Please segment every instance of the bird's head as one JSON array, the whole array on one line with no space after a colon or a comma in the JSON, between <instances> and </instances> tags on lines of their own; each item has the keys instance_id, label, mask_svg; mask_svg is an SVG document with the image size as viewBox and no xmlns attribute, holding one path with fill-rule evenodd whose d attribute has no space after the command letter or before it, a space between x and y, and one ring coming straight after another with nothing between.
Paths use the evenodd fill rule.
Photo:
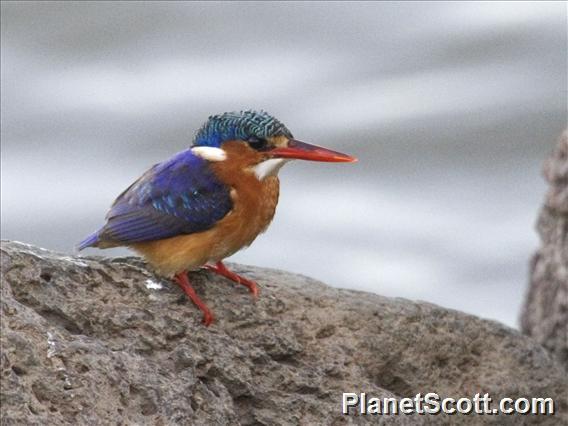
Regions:
<instances>
[{"instance_id":1,"label":"bird's head","mask_svg":"<svg viewBox=\"0 0 568 426\"><path fill-rule=\"evenodd\" d=\"M318 146L296 140L286 126L269 114L263 111L250 111L230 112L209 117L208 121L200 128L195 137L192 149L195 153L210 161L223 161L238 152L239 158L248 157L253 164L267 163L272 164L277 171L286 160L297 159L328 162L351 162L358 161L354 157Z\"/></svg>"}]
</instances>

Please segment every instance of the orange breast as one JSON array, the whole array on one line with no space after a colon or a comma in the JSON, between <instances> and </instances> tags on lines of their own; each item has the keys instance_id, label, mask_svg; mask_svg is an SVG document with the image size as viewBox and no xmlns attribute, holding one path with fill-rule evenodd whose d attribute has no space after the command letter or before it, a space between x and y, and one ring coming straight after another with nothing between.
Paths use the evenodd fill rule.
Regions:
<instances>
[{"instance_id":1,"label":"orange breast","mask_svg":"<svg viewBox=\"0 0 568 426\"><path fill-rule=\"evenodd\" d=\"M169 276L181 271L195 269L207 263L224 259L252 243L259 234L266 230L274 215L279 195L279 181L277 176L268 176L260 182L251 169L260 158L252 156L260 155L239 142L227 142L222 146L228 154L227 160L212 164L212 168L219 179L231 187L231 196L233 200L233 209L211 229L203 232L187 235L182 235L166 239L133 244L132 248L141 253L160 273Z\"/></svg>"}]
</instances>

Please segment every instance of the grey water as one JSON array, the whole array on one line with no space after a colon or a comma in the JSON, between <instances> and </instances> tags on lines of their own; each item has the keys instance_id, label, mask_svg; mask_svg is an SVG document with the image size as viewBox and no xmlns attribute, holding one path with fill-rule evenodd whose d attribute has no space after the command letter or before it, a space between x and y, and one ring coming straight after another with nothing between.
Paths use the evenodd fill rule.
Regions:
<instances>
[{"instance_id":1,"label":"grey water","mask_svg":"<svg viewBox=\"0 0 568 426\"><path fill-rule=\"evenodd\" d=\"M63 2L1 2L1 236L71 253L77 242L100 225L112 200L149 166L187 147L200 124L211 114L238 109L266 109L285 123L297 138L358 156L357 164L324 164L293 162L281 170L281 198L273 225L252 246L229 260L303 273L335 286L427 301L515 326L527 286L529 260L539 244L534 225L547 188L540 168L567 122L567 3L427 2L334 3ZM123 254L127 251L115 249L106 253Z\"/></svg>"}]
</instances>

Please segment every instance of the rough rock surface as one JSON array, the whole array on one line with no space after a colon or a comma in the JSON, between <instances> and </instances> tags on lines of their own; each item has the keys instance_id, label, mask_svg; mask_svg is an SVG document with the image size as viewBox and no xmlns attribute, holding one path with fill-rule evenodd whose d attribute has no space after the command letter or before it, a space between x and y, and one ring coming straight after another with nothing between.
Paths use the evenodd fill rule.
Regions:
<instances>
[{"instance_id":1,"label":"rough rock surface","mask_svg":"<svg viewBox=\"0 0 568 426\"><path fill-rule=\"evenodd\" d=\"M530 285L521 319L521 325L523 332L537 340L553 353L568 371L568 132L564 132L557 147L550 158L545 162L544 173L546 178L550 185L545 202L539 217L537 227L541 240L542 246L533 257L530 270Z\"/></svg>"},{"instance_id":2,"label":"rough rock surface","mask_svg":"<svg viewBox=\"0 0 568 426\"><path fill-rule=\"evenodd\" d=\"M259 281L262 297L254 304L246 290L206 271L191 275L196 288L216 314L218 320L208 329L201 324L201 315L175 286L149 272L138 258L85 258L65 256L20 243L4 242L2 246L2 314L1 395L2 424L90 424L162 425L175 424L259 424L276 425L363 424L371 421L381 424L562 424L566 419L566 374L550 353L533 340L501 324L428 304L332 288L305 277L274 270L232 265L236 271ZM437 392L443 397L470 397L477 393L489 393L492 398L549 397L556 399L556 416L430 416L406 415L378 417L348 416L341 415L341 392L365 392L374 397L413 397L418 393Z\"/></svg>"}]
</instances>

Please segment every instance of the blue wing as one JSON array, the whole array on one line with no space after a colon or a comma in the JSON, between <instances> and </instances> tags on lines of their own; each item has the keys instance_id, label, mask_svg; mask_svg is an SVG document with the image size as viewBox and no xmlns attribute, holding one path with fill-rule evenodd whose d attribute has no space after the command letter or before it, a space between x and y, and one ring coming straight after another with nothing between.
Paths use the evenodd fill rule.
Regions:
<instances>
[{"instance_id":1,"label":"blue wing","mask_svg":"<svg viewBox=\"0 0 568 426\"><path fill-rule=\"evenodd\" d=\"M107 222L100 230L85 239L79 246L80 250L86 247L102 245L126 245L132 243L162 239L182 234L189 234L206 230L210 228L230 211L232 207L230 188L219 181L210 168L207 161L194 155L190 149L177 154L170 159L154 166L122 193L113 204L106 218Z\"/></svg>"}]
</instances>

